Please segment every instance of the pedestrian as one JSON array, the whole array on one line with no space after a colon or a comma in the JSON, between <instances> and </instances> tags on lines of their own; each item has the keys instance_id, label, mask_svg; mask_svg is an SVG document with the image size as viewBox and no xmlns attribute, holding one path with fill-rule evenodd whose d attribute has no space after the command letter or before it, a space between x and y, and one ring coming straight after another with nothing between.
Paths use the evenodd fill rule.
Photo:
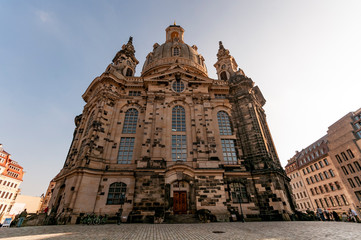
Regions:
<instances>
[{"instance_id":1,"label":"pedestrian","mask_svg":"<svg viewBox=\"0 0 361 240\"><path fill-rule=\"evenodd\" d=\"M19 219L17 226L17 227L21 227L22 224L24 220L27 216L27 212L25 208L20 214Z\"/></svg>"},{"instance_id":2,"label":"pedestrian","mask_svg":"<svg viewBox=\"0 0 361 240\"><path fill-rule=\"evenodd\" d=\"M317 208L317 212L322 221L325 221L325 216L324 218L323 210L321 208Z\"/></svg>"},{"instance_id":3,"label":"pedestrian","mask_svg":"<svg viewBox=\"0 0 361 240\"><path fill-rule=\"evenodd\" d=\"M332 213L332 214L335 221L340 221L340 219L338 215L334 210Z\"/></svg>"},{"instance_id":4,"label":"pedestrian","mask_svg":"<svg viewBox=\"0 0 361 240\"><path fill-rule=\"evenodd\" d=\"M342 217L342 221L345 222L347 222L348 218L346 212L343 212L341 216Z\"/></svg>"},{"instance_id":5,"label":"pedestrian","mask_svg":"<svg viewBox=\"0 0 361 240\"><path fill-rule=\"evenodd\" d=\"M117 224L120 225L121 221L122 211L121 207L116 214L117 220Z\"/></svg>"},{"instance_id":6,"label":"pedestrian","mask_svg":"<svg viewBox=\"0 0 361 240\"><path fill-rule=\"evenodd\" d=\"M325 219L328 221L330 221L330 217L329 213L327 209L324 209L324 213L323 211Z\"/></svg>"},{"instance_id":7,"label":"pedestrian","mask_svg":"<svg viewBox=\"0 0 361 240\"><path fill-rule=\"evenodd\" d=\"M351 220L358 223L361 221L359 219L356 211L350 208L349 211Z\"/></svg>"}]
</instances>

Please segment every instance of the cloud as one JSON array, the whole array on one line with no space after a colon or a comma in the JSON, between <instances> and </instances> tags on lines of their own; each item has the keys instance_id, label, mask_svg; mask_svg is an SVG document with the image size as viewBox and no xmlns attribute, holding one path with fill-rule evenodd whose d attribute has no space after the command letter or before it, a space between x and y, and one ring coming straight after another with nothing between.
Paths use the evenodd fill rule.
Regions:
<instances>
[{"instance_id":1,"label":"cloud","mask_svg":"<svg viewBox=\"0 0 361 240\"><path fill-rule=\"evenodd\" d=\"M38 10L35 12L38 18L44 23L52 22L50 21L52 20L50 14L47 12L40 10Z\"/></svg>"}]
</instances>

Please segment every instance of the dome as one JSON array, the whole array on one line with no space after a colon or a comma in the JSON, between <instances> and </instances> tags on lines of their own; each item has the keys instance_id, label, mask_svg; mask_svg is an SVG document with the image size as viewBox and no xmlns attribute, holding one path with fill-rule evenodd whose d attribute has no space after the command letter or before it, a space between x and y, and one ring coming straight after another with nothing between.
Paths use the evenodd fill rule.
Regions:
<instances>
[{"instance_id":1,"label":"dome","mask_svg":"<svg viewBox=\"0 0 361 240\"><path fill-rule=\"evenodd\" d=\"M184 66L189 70L207 76L207 70L205 65L203 56L197 53L197 46L193 45L192 47L183 42L183 37L184 29L178 25L170 25L166 30L166 42L161 45L155 43L153 47L153 51L148 54L145 62L143 66L142 76L145 76L157 71L158 71L162 68L175 64L179 65Z\"/></svg>"}]
</instances>

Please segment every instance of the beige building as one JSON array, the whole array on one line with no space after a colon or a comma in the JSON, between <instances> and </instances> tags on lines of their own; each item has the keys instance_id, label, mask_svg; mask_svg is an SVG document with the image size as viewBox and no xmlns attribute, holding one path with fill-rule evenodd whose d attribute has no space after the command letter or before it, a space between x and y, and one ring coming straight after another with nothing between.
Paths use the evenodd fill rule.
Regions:
<instances>
[{"instance_id":1,"label":"beige building","mask_svg":"<svg viewBox=\"0 0 361 240\"><path fill-rule=\"evenodd\" d=\"M13 216L9 213L15 203L15 199L19 191L19 187L23 180L23 168L15 161L11 159L11 155L4 150L1 143L0 145L0 223L2 223L5 218L11 217Z\"/></svg>"},{"instance_id":2,"label":"beige building","mask_svg":"<svg viewBox=\"0 0 361 240\"><path fill-rule=\"evenodd\" d=\"M15 200L14 206L10 212L10 213L14 215L21 213L25 208L27 211L27 213L38 213L40 209L42 202L43 198L42 197L30 196L18 194Z\"/></svg>"},{"instance_id":3,"label":"beige building","mask_svg":"<svg viewBox=\"0 0 361 240\"><path fill-rule=\"evenodd\" d=\"M360 135L354 127L358 121L354 120L359 118L360 111L354 113L350 113L329 127L328 134L301 151L296 153L296 155L288 161L286 168L287 175L291 178L291 184L298 209L304 212L308 209L315 211L317 207L339 213L348 212L350 208L360 211L360 201L359 194L361 187L361 183L359 180L361 176L361 170L360 166L361 162L360 147ZM308 196L303 195L298 192L300 191L299 184L300 178L294 178L295 175L300 176ZM304 204L305 201L310 201L310 206ZM306 196L309 200L305 200Z\"/></svg>"},{"instance_id":4,"label":"beige building","mask_svg":"<svg viewBox=\"0 0 361 240\"><path fill-rule=\"evenodd\" d=\"M259 88L239 69L235 60L220 41L215 67L218 75L217 79L209 79L204 59L195 45L190 46L183 41L184 29L177 25L171 25L166 30L165 42L161 44L155 43L143 66L141 76L134 76L137 63L132 38L124 45L102 75L94 79L83 95L86 104L82 114L75 118L76 127L71 147L63 168L54 179L55 186L49 205L56 216L69 217L72 224L83 214L90 213L114 215L120 209L123 216L134 222L152 222L155 217L166 218L182 214L192 214L201 209L208 209L216 216L218 221L228 221L231 213L237 213L248 219L261 219L268 220L287 219L294 209L287 176L281 166L267 124L263 106L266 102Z\"/></svg>"},{"instance_id":5,"label":"beige building","mask_svg":"<svg viewBox=\"0 0 361 240\"><path fill-rule=\"evenodd\" d=\"M328 128L328 139L330 151L329 154L337 169L347 190L349 197L350 208L359 209L360 212L361 202L361 108L355 112L349 113Z\"/></svg>"}]
</instances>

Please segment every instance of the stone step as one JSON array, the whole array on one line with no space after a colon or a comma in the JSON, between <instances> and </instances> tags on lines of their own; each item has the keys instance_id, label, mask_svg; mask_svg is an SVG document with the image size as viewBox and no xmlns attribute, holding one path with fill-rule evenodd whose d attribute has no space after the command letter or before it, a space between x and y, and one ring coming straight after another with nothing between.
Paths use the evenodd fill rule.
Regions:
<instances>
[{"instance_id":1,"label":"stone step","mask_svg":"<svg viewBox=\"0 0 361 240\"><path fill-rule=\"evenodd\" d=\"M196 214L181 214L177 215L170 215L166 216L165 221L163 222L168 223L199 223L201 222L198 218Z\"/></svg>"}]
</instances>

